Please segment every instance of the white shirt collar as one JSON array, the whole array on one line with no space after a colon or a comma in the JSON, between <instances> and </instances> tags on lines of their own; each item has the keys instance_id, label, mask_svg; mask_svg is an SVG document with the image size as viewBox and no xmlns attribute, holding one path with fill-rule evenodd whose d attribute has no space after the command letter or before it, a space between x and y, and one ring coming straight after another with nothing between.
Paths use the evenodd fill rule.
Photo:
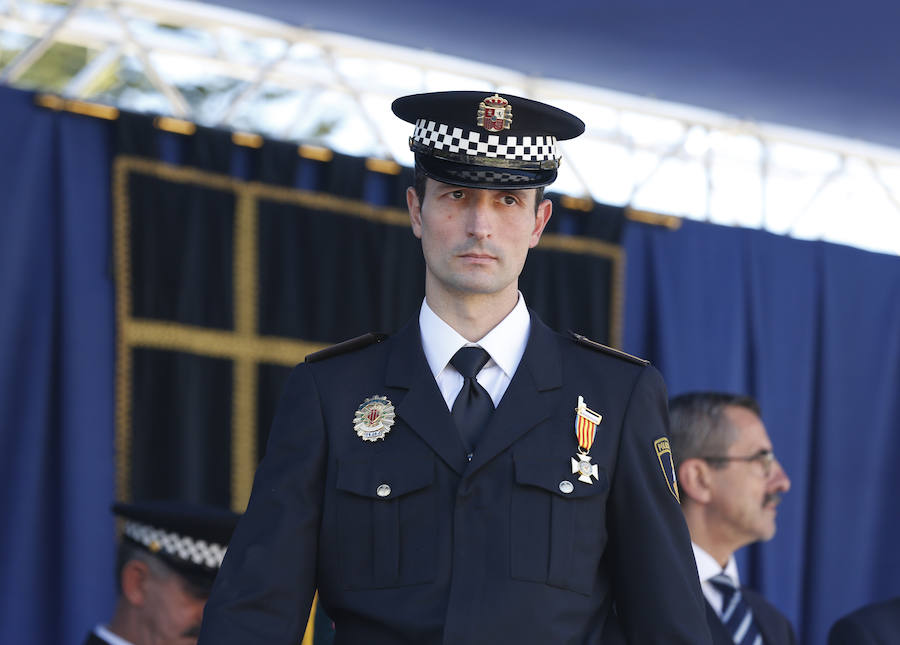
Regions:
<instances>
[{"instance_id":1,"label":"white shirt collar","mask_svg":"<svg viewBox=\"0 0 900 645\"><path fill-rule=\"evenodd\" d=\"M493 362L502 370L508 379L512 378L525 351L530 331L530 317L523 295L519 293L516 305L508 315L482 338L475 343L470 343L433 311L424 299L420 312L419 320L423 350L435 379L448 364L453 355L463 346L477 344L489 353Z\"/></svg>"},{"instance_id":2,"label":"white shirt collar","mask_svg":"<svg viewBox=\"0 0 900 645\"><path fill-rule=\"evenodd\" d=\"M113 633L104 625L98 625L95 627L94 632L97 636L111 645L131 645L133 644Z\"/></svg>"},{"instance_id":3,"label":"white shirt collar","mask_svg":"<svg viewBox=\"0 0 900 645\"><path fill-rule=\"evenodd\" d=\"M710 582L711 578L723 572L733 579L735 584L740 588L740 581L734 555L730 557L723 570L716 560L707 552L692 541L692 545L700 581L701 590L706 600L716 613L721 616L723 609L722 605L723 601L722 593Z\"/></svg>"},{"instance_id":4,"label":"white shirt collar","mask_svg":"<svg viewBox=\"0 0 900 645\"><path fill-rule=\"evenodd\" d=\"M700 580L705 581L723 572L722 568L716 560L710 554L693 542L691 542ZM732 554L726 564L724 571L734 581L737 586L741 586L736 561Z\"/></svg>"}]
</instances>

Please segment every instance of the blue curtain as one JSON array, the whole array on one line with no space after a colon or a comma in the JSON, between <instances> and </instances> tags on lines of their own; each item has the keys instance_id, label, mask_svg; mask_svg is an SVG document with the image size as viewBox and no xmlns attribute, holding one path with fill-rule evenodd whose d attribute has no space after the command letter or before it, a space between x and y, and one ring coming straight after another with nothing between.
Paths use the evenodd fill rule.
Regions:
<instances>
[{"instance_id":1,"label":"blue curtain","mask_svg":"<svg viewBox=\"0 0 900 645\"><path fill-rule=\"evenodd\" d=\"M626 272L625 350L650 358L664 372L671 395L704 388L749 393L757 397L777 454L793 483L779 510L777 535L771 542L744 549L739 558L743 581L760 590L789 616L805 643L824 643L828 628L837 617L862 604L900 594L900 502L900 325L900 259L826 243L792 240L763 232L685 221L678 231L631 223L625 232Z\"/></svg>"},{"instance_id":2,"label":"blue curtain","mask_svg":"<svg viewBox=\"0 0 900 645\"><path fill-rule=\"evenodd\" d=\"M109 507L113 496L113 328L112 287L109 266L109 167L105 124L92 119L35 108L31 94L0 88L0 115L4 131L0 141L0 474L0 507L2 514L0 545L0 643L78 643L98 618L110 615L114 598L112 560L114 529Z\"/></svg>"}]
</instances>

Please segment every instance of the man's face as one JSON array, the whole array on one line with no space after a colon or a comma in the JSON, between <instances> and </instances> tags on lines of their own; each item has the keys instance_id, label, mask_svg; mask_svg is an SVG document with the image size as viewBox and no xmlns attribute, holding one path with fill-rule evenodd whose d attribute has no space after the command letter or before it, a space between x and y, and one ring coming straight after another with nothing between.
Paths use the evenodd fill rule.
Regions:
<instances>
[{"instance_id":1,"label":"man's face","mask_svg":"<svg viewBox=\"0 0 900 645\"><path fill-rule=\"evenodd\" d=\"M428 178L424 202L420 204L414 190L409 188L407 197L413 232L421 240L426 266L426 281L429 297L454 296L469 294L493 294L516 290L518 277L524 265L528 250L537 244L551 212L550 202L545 200L535 209L536 189L496 190L466 188L442 183Z\"/></svg>"},{"instance_id":2,"label":"man's face","mask_svg":"<svg viewBox=\"0 0 900 645\"><path fill-rule=\"evenodd\" d=\"M142 617L143 628L140 632L146 636L146 641L134 645L195 645L199 634L203 611L207 598L191 588L182 577L175 572L165 576L153 574L148 578L145 590L145 602L143 606Z\"/></svg>"},{"instance_id":3,"label":"man's face","mask_svg":"<svg viewBox=\"0 0 900 645\"><path fill-rule=\"evenodd\" d=\"M775 532L776 507L780 500L780 496L790 488L790 480L777 461L771 463L768 474L761 460L753 461L729 461L720 469L711 469L712 497L709 510L713 515L720 539L731 543L734 549L758 541L771 539ZM728 406L725 414L738 431L737 438L726 452L728 456L741 457L755 455L765 450L772 451L772 445L762 422L758 416L748 409L738 406Z\"/></svg>"}]
</instances>

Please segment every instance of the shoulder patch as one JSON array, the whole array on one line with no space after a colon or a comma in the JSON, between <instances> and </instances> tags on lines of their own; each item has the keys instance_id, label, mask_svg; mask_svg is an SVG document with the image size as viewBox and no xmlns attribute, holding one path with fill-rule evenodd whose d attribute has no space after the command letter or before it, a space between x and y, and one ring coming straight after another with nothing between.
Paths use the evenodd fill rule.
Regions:
<instances>
[{"instance_id":1,"label":"shoulder patch","mask_svg":"<svg viewBox=\"0 0 900 645\"><path fill-rule=\"evenodd\" d=\"M360 349L369 345L381 342L387 338L389 334L370 332L359 336L333 345L308 355L305 358L305 362L310 363L323 360Z\"/></svg>"},{"instance_id":2,"label":"shoulder patch","mask_svg":"<svg viewBox=\"0 0 900 645\"><path fill-rule=\"evenodd\" d=\"M677 481L677 477L669 441L667 437L663 436L658 438L654 442L654 448L667 485L674 498L680 503L680 496Z\"/></svg>"},{"instance_id":3,"label":"shoulder patch","mask_svg":"<svg viewBox=\"0 0 900 645\"><path fill-rule=\"evenodd\" d=\"M649 365L649 361L632 355L617 349L602 344L569 330L570 337L577 343L584 346L639 365Z\"/></svg>"}]
</instances>

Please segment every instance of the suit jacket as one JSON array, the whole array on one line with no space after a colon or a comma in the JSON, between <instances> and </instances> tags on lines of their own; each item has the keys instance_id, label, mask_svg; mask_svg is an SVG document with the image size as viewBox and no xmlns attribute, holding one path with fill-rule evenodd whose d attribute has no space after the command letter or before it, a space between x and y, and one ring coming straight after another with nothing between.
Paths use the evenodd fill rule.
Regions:
<instances>
[{"instance_id":1,"label":"suit jacket","mask_svg":"<svg viewBox=\"0 0 900 645\"><path fill-rule=\"evenodd\" d=\"M900 643L900 597L885 602L868 605L857 610L838 620L831 628L828 638L828 645L887 645Z\"/></svg>"},{"instance_id":2,"label":"suit jacket","mask_svg":"<svg viewBox=\"0 0 900 645\"><path fill-rule=\"evenodd\" d=\"M261 643L295 645L303 629L315 589L336 626L335 645L551 643L555 645L598 644L615 600L622 632L631 643L711 643L689 536L679 505L669 487L654 441L667 433L666 389L654 368L592 349L551 331L532 313L532 329L522 361L470 459L424 357L417 318L386 341L295 368L284 391L246 513L236 529L206 608L200 644ZM577 451L574 410L579 394L602 418L590 454L600 476L590 484L579 481L570 466ZM385 395L395 407L396 423L382 441L363 441L354 430L354 411L371 395Z\"/></svg>"},{"instance_id":3,"label":"suit jacket","mask_svg":"<svg viewBox=\"0 0 900 645\"><path fill-rule=\"evenodd\" d=\"M793 628L789 620L776 608L767 601L763 596L748 588L742 587L741 593L753 612L754 619L763 639L764 645L796 645L796 639ZM710 605L706 603L707 616L715 645L733 645L733 640L719 617Z\"/></svg>"}]
</instances>

